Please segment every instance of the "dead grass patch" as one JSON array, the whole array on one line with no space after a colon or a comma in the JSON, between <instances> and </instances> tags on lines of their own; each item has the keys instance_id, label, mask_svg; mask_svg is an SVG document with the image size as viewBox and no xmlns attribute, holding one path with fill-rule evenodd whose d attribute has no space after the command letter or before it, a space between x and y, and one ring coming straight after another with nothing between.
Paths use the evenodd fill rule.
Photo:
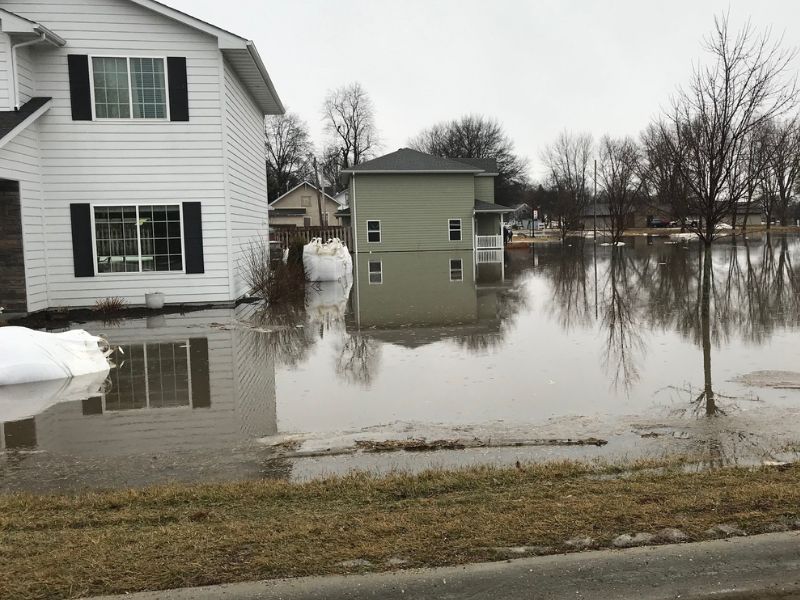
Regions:
<instances>
[{"instance_id":1,"label":"dead grass patch","mask_svg":"<svg viewBox=\"0 0 800 600\"><path fill-rule=\"evenodd\" d=\"M577 536L591 537L602 546L621 533L654 532L671 526L682 530L692 539L707 538L706 530L719 523L732 523L751 533L766 530L778 520L796 520L800 511L800 468L725 469L694 474L659 463L642 463L624 478L598 476L619 472L621 467L559 463L515 468L483 468L378 477L361 474L302 484L270 481L209 485L160 487L69 496L16 494L0 497L0 598L64 598L261 579L347 572L344 561L363 559L384 570L389 559L403 557L409 567L449 565L497 558L497 547L530 546L567 550L564 541Z\"/></svg>"}]
</instances>

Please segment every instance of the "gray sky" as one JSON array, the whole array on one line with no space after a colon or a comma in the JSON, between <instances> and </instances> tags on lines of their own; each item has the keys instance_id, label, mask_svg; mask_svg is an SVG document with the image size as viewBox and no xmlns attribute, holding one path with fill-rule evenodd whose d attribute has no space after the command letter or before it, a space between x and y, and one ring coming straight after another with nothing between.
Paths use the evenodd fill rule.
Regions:
<instances>
[{"instance_id":1,"label":"gray sky","mask_svg":"<svg viewBox=\"0 0 800 600\"><path fill-rule=\"evenodd\" d=\"M711 29L714 15L730 9L732 22L736 29L748 18L759 28L772 27L774 35L783 35L787 46L800 46L800 0L497 0L491 2L472 0L223 0L163 0L170 5L255 41L285 105L307 121L318 146L324 140L320 107L327 90L352 81L360 81L374 100L384 152L404 146L410 137L435 122L472 112L497 117L515 142L518 152L530 159L532 176L541 174L540 152L562 129L588 130L598 137L604 133L636 135L666 103L678 84L687 79L693 62L702 57L701 40Z\"/></svg>"}]
</instances>

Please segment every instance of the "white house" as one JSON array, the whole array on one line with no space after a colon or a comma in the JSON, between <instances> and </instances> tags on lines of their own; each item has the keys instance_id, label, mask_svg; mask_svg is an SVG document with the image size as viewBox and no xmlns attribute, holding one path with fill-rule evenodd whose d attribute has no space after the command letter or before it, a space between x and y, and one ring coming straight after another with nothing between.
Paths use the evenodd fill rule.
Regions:
<instances>
[{"instance_id":1,"label":"white house","mask_svg":"<svg viewBox=\"0 0 800 600\"><path fill-rule=\"evenodd\" d=\"M152 0L0 0L0 279L9 284L0 287L0 305L11 311L31 312L48 308L91 306L99 297L118 296L140 305L145 291L162 291L169 303L228 303L247 292L236 265L243 243L268 232L263 116L285 111L253 42Z\"/></svg>"}]
</instances>

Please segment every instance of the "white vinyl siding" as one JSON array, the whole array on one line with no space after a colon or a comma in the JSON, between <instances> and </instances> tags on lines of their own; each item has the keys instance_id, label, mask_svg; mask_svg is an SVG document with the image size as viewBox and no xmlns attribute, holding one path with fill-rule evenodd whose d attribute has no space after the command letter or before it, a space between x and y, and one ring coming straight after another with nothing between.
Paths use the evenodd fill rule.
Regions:
<instances>
[{"instance_id":1,"label":"white vinyl siding","mask_svg":"<svg viewBox=\"0 0 800 600\"><path fill-rule=\"evenodd\" d=\"M48 307L46 266L47 246L45 242L44 211L39 153L38 128L35 122L0 150L0 178L19 182L25 268L28 310L34 312Z\"/></svg>"},{"instance_id":2,"label":"white vinyl siding","mask_svg":"<svg viewBox=\"0 0 800 600\"><path fill-rule=\"evenodd\" d=\"M10 60L10 40L8 35L0 32L0 110L4 111L13 109L13 102L11 99Z\"/></svg>"},{"instance_id":3,"label":"white vinyl siding","mask_svg":"<svg viewBox=\"0 0 800 600\"><path fill-rule=\"evenodd\" d=\"M224 67L224 87L227 121L225 125L226 137L226 156L230 209L230 225L232 280L231 285L234 297L240 297L248 291L246 284L238 269L243 248L253 240L266 239L268 235L268 200L265 164L266 160L264 117L227 62L223 61Z\"/></svg>"},{"instance_id":4,"label":"white vinyl siding","mask_svg":"<svg viewBox=\"0 0 800 600\"><path fill-rule=\"evenodd\" d=\"M38 121L44 201L44 214L48 235L46 272L50 306L91 306L98 297L119 296L134 304L142 304L145 291L163 291L167 302L226 302L233 298L230 285L222 116L222 58L215 38L125 0L0 0L0 7L45 25L69 41L65 48L37 48L30 53L36 76L36 95L53 97L53 107ZM107 204L179 203L198 200L202 206L205 273L168 276L130 273L110 274L89 280L74 277L69 207L70 203ZM123 56L186 56L190 122L169 122L157 120L105 121L72 121L67 62L67 54ZM40 244L37 256L41 264L45 255ZM26 234L26 257L31 242ZM263 125L255 132L263 135ZM259 161L257 151L251 161Z\"/></svg>"}]
</instances>

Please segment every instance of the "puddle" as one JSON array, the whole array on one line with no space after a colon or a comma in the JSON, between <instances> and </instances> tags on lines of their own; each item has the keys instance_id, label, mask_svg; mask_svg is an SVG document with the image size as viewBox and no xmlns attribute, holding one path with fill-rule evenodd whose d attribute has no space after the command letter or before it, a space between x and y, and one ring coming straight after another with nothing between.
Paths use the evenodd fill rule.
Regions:
<instances>
[{"instance_id":1,"label":"puddle","mask_svg":"<svg viewBox=\"0 0 800 600\"><path fill-rule=\"evenodd\" d=\"M785 381L796 382L800 347L800 237L720 241L707 259L699 243L687 247L657 238L631 237L624 247L595 246L589 239L478 257L469 252L377 253L357 258L353 285L325 284L309 291L305 305L265 313L255 305L76 325L123 348L107 381L0 391L0 491L44 491L136 486L173 481L215 481L271 477L305 479L356 469L381 471L567 458L620 460L690 453L708 466L794 459L800 436L800 391ZM593 439L607 444L561 444L540 442Z\"/></svg>"}]
</instances>

